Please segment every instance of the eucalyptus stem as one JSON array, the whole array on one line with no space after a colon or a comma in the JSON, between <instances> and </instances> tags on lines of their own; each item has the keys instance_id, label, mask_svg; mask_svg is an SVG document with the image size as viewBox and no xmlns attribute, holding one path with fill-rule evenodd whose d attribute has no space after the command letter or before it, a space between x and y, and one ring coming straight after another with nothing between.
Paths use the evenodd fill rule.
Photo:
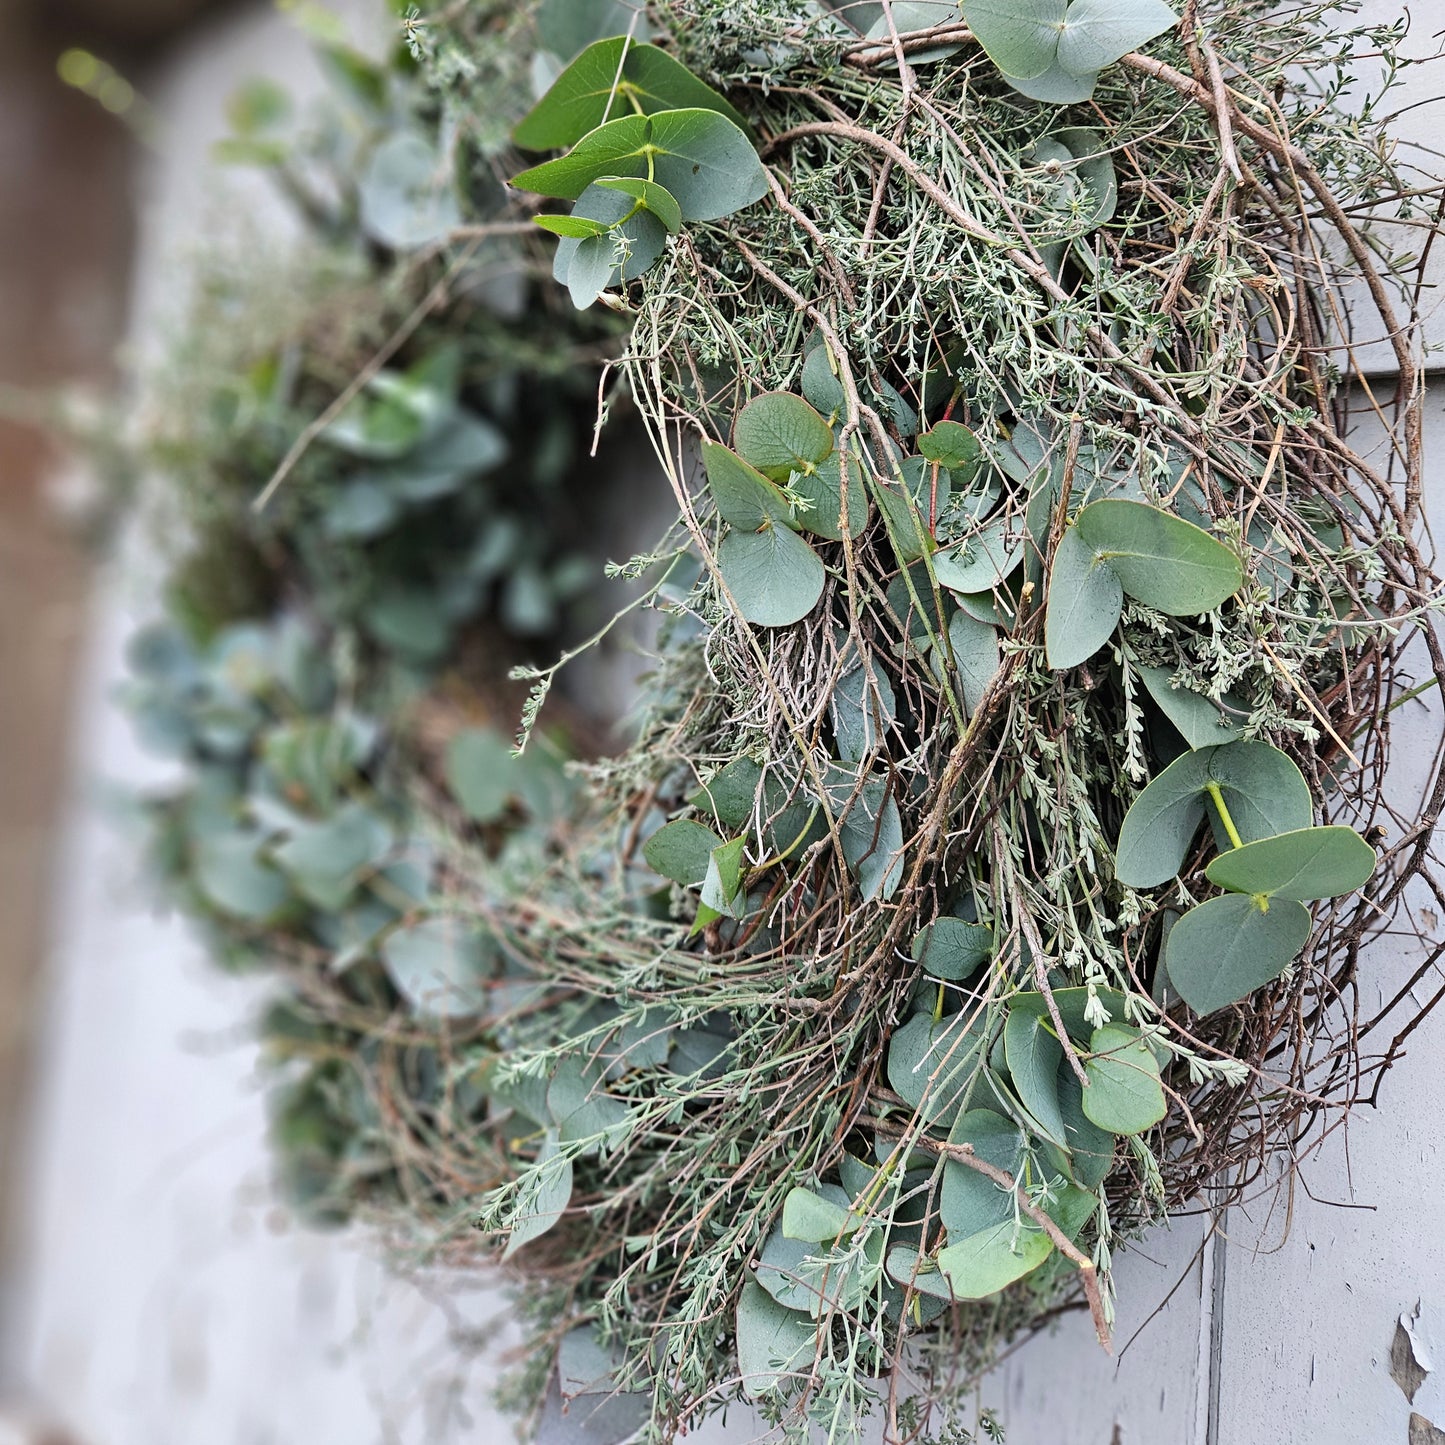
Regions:
<instances>
[{"instance_id":1,"label":"eucalyptus stem","mask_svg":"<svg viewBox=\"0 0 1445 1445\"><path fill-rule=\"evenodd\" d=\"M1211 780L1206 783L1206 790L1217 810L1224 828L1233 848L1243 847L1243 841L1239 833L1223 796L1222 790L1217 782Z\"/></svg>"}]
</instances>

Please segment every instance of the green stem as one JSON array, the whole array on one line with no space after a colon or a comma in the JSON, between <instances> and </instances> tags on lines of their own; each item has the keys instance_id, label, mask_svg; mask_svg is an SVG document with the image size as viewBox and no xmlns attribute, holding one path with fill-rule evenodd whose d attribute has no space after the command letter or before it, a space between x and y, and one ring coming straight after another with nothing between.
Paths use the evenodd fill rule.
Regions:
<instances>
[{"instance_id":1,"label":"green stem","mask_svg":"<svg viewBox=\"0 0 1445 1445\"><path fill-rule=\"evenodd\" d=\"M1243 842L1222 795L1222 791L1216 782L1210 781L1204 785L1218 812L1224 828L1233 848L1243 847Z\"/></svg>"}]
</instances>

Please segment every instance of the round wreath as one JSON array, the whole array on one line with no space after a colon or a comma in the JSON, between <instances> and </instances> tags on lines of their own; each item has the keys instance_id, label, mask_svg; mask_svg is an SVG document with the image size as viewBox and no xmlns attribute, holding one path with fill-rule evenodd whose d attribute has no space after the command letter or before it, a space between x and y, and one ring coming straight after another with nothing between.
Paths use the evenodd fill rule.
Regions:
<instances>
[{"instance_id":1,"label":"round wreath","mask_svg":"<svg viewBox=\"0 0 1445 1445\"><path fill-rule=\"evenodd\" d=\"M740 1389L800 1439L812 1423L842 1437L881 1402L892 1439L922 1438L1007 1337L1077 1300L1109 1343L1113 1248L1208 1188L1215 1208L1249 1192L1269 1159L1373 1092L1410 1027L1408 989L1372 1016L1356 990L1362 950L1416 886L1438 891L1429 847L1445 791L1437 755L1423 796L1400 811L1385 796L1392 708L1441 679L1436 580L1422 551L1419 351L1412 284L1376 258L1376 222L1422 216L1377 122L1342 103L1360 39L1329 7L1061 0L856 4L671 0L647 6L544 3L520 21L489 5L408 22L414 51L468 144L498 167L492 63L530 37L540 96L512 133L518 148L562 154L511 168L512 206L559 236L552 271L580 310L601 299L632 323L617 362L679 506L679 530L624 568L662 619L634 746L589 770L587 818L518 852L501 848L478 798L505 765L465 744L414 798L442 862L349 952L309 971L311 1009L367 980L332 1063L368 1097L396 1103L367 1117L414 1221L475 1222L524 1276L540 1343L529 1384L573 1395L635 1395L635 1426L662 1440ZM381 1072L378 1047L400 1037L425 1054L427 1082ZM1359 355L1386 347L1398 379L1383 397ZM554 677L532 669L521 756ZM511 234L506 218L472 226L474 243ZM1368 33L1389 58L1400 35Z\"/></svg>"}]
</instances>

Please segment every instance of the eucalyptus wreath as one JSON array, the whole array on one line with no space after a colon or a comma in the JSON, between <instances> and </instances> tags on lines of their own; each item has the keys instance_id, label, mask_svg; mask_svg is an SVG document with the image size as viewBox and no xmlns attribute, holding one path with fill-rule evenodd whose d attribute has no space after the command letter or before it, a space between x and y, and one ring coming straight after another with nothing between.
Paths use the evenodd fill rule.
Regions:
<instances>
[{"instance_id":1,"label":"eucalyptus wreath","mask_svg":"<svg viewBox=\"0 0 1445 1445\"><path fill-rule=\"evenodd\" d=\"M1410 255L1382 261L1378 222L1404 219L1432 235L1434 187L1398 170L1381 119L1403 29L1350 29L1345 7L1042 0L839 6L675 0L618 21L563 68L513 134L519 147L563 152L513 176L560 237L554 271L581 307L599 296L633 320L619 365L680 509L678 544L646 558L666 620L637 745L593 773L606 872L582 928L559 914L520 926L514 944L572 1004L496 1026L491 1088L523 1166L477 1216L532 1277L553 1281L561 1320L564 1391L642 1391L647 1438L664 1438L738 1387L791 1435L845 1436L881 1408L890 1439L919 1438L1012 1333L1076 1298L1110 1344L1112 1251L1132 1233L1209 1193L1215 1208L1249 1193L1271 1159L1373 1092L1417 1013L1402 993L1372 1014L1358 996L1362 948L1414 897L1437 890L1430 842L1445 785L1435 764L1423 795L1398 807L1384 793L1392 709L1439 681L1438 583L1421 548L1420 356ZM1356 352L1378 332L1398 377L1382 397ZM1361 53L1385 57L1380 93L1355 95ZM529 723L552 681L537 673ZM572 1007L571 1038L548 1037Z\"/></svg>"},{"instance_id":2,"label":"eucalyptus wreath","mask_svg":"<svg viewBox=\"0 0 1445 1445\"><path fill-rule=\"evenodd\" d=\"M973 0L824 6L807 0L545 0L411 12L404 28L449 160L490 210L405 239L411 268L516 246L520 221L559 237L551 266L584 329L598 304L628 319L603 376L604 415L625 387L678 506L678 525L652 550L616 567L660 627L630 749L582 767L585 817L518 833L546 810L494 785L528 763L558 670L527 665L519 763L480 741L402 754L392 773L437 857L418 887L347 946L318 932L295 997L331 1074L311 1081L328 1150L380 1162L405 1220L454 1260L474 1257L475 1226L517 1274L537 1345L515 1395L524 1411L558 1389L579 1413L660 1441L742 1394L791 1437L848 1438L879 1412L890 1440L958 1437L962 1394L1010 1337L1082 1306L1110 1344L1113 1251L1172 1210L1235 1200L1368 1097L1427 1007L1412 997L1437 955L1379 1010L1364 1003L1365 945L1440 890L1431 845L1445 790L1437 752L1418 799L1386 793L1392 714L1445 670L1432 622L1440 588L1423 547L1417 263L1397 237L1434 235L1439 186L1399 164L1384 119L1404 27L1352 28L1349 5L1227 0ZM352 448L335 505L367 516L368 448L392 436L396 405L428 418L445 365L417 351L409 371L363 365L271 472L279 501L329 447ZM252 856L306 896L284 826ZM381 655L410 646L363 606L353 615ZM410 449L385 460L404 491L429 467ZM370 891L397 859L383 851L346 876ZM394 584L389 551L362 568L369 588ZM457 331L463 351L496 324L467 317ZM1383 348L1396 378L1387 396L1369 370ZM229 822L277 816L250 796ZM434 573L412 596L453 595ZM401 191L438 172L437 148Z\"/></svg>"}]
</instances>

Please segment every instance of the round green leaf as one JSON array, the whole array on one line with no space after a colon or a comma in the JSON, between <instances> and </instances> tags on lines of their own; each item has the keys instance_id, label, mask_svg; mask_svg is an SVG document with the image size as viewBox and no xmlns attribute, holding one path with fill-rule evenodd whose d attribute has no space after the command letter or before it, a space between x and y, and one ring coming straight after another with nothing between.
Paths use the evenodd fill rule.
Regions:
<instances>
[{"instance_id":1,"label":"round green leaf","mask_svg":"<svg viewBox=\"0 0 1445 1445\"><path fill-rule=\"evenodd\" d=\"M1049 667L1058 670L1074 667L1088 660L1108 641L1118 623L1123 606L1123 589L1117 574L1100 560L1072 526L1062 536L1051 561L1045 625L1046 654Z\"/></svg>"},{"instance_id":2,"label":"round green leaf","mask_svg":"<svg viewBox=\"0 0 1445 1445\"><path fill-rule=\"evenodd\" d=\"M1023 539L1015 534L1008 519L997 518L945 551L940 551L932 559L939 583L954 592L975 593L986 591L1002 582L1018 565L1023 555Z\"/></svg>"},{"instance_id":3,"label":"round green leaf","mask_svg":"<svg viewBox=\"0 0 1445 1445\"><path fill-rule=\"evenodd\" d=\"M832 430L822 416L802 398L785 392L771 392L756 397L744 406L735 423L734 443L737 451L750 465L765 475L779 481L787 481L793 472L809 473L834 451Z\"/></svg>"},{"instance_id":4,"label":"round green leaf","mask_svg":"<svg viewBox=\"0 0 1445 1445\"><path fill-rule=\"evenodd\" d=\"M719 94L661 48L619 35L590 44L566 67L524 119L513 129L513 141L523 149L538 151L566 148L615 116L693 108L715 111L745 129L743 117Z\"/></svg>"},{"instance_id":5,"label":"round green leaf","mask_svg":"<svg viewBox=\"0 0 1445 1445\"><path fill-rule=\"evenodd\" d=\"M825 778L830 804L839 818L839 828L844 855L859 884L864 900L890 897L902 880L903 866L901 816L886 779L870 776L859 788L856 774L847 768L831 766Z\"/></svg>"},{"instance_id":6,"label":"round green leaf","mask_svg":"<svg viewBox=\"0 0 1445 1445\"><path fill-rule=\"evenodd\" d=\"M1057 1090L1061 1115L1064 1121L1068 1150L1064 1163L1070 1176L1086 1189L1097 1190L1113 1166L1114 1136L1093 1123L1083 1111L1083 1087L1066 1059L1060 1065L1057 1080Z\"/></svg>"},{"instance_id":7,"label":"round green leaf","mask_svg":"<svg viewBox=\"0 0 1445 1445\"><path fill-rule=\"evenodd\" d=\"M711 813L720 826L730 832L737 832L749 824L762 780L762 770L751 758L739 757L727 764L707 781L690 800L691 805L699 810Z\"/></svg>"},{"instance_id":8,"label":"round green leaf","mask_svg":"<svg viewBox=\"0 0 1445 1445\"><path fill-rule=\"evenodd\" d=\"M566 63L589 44L600 39L632 33L636 39L644 40L651 34L650 27L640 8L641 0L540 0L534 15L539 46Z\"/></svg>"},{"instance_id":9,"label":"round green leaf","mask_svg":"<svg viewBox=\"0 0 1445 1445\"><path fill-rule=\"evenodd\" d=\"M806 542L785 526L770 525L758 532L734 531L724 538L718 552L718 564L724 581L743 618L753 624L770 627L790 626L810 614L822 595L826 574L822 563Z\"/></svg>"},{"instance_id":10,"label":"round green leaf","mask_svg":"<svg viewBox=\"0 0 1445 1445\"><path fill-rule=\"evenodd\" d=\"M713 850L724 843L710 828L694 820L679 819L666 824L648 838L643 846L644 857L651 868L664 877L684 886L699 886L706 877Z\"/></svg>"},{"instance_id":11,"label":"round green leaf","mask_svg":"<svg viewBox=\"0 0 1445 1445\"><path fill-rule=\"evenodd\" d=\"M988 1023L982 1016L970 1021L961 1014L935 1024L928 1014L916 1014L894 1033L889 1044L887 1069L890 1086L930 1123L948 1125L957 1114L982 1070L988 1039Z\"/></svg>"},{"instance_id":12,"label":"round green leaf","mask_svg":"<svg viewBox=\"0 0 1445 1445\"><path fill-rule=\"evenodd\" d=\"M1066 0L962 0L962 14L979 43L1004 75L1012 80L1040 76L1056 63L1059 38L1066 16Z\"/></svg>"},{"instance_id":13,"label":"round green leaf","mask_svg":"<svg viewBox=\"0 0 1445 1445\"><path fill-rule=\"evenodd\" d=\"M988 688L1000 670L1001 661L997 628L977 619L967 611L960 609L950 619L948 630L949 645L958 671L966 711L971 715L977 710Z\"/></svg>"},{"instance_id":14,"label":"round green leaf","mask_svg":"<svg viewBox=\"0 0 1445 1445\"><path fill-rule=\"evenodd\" d=\"M1073 0L1068 9L1057 43L1057 61L1063 69L1074 76L1095 73L1177 24L1179 16L1160 0Z\"/></svg>"},{"instance_id":15,"label":"round green leaf","mask_svg":"<svg viewBox=\"0 0 1445 1445\"><path fill-rule=\"evenodd\" d=\"M1066 1133L1057 1093L1058 1064L1063 1057L1062 1046L1054 1034L1052 1020L1029 1009L1010 1008L1004 1030L1005 1057L1012 1082L1020 1100L1044 1137L1060 1147L1067 1147Z\"/></svg>"},{"instance_id":16,"label":"round green leaf","mask_svg":"<svg viewBox=\"0 0 1445 1445\"><path fill-rule=\"evenodd\" d=\"M738 1302L735 1321L738 1358L742 1389L754 1401L777 1393L786 1393L810 1374L817 1347L817 1328L806 1316L783 1306L758 1284L750 1281L744 1284Z\"/></svg>"},{"instance_id":17,"label":"round green leaf","mask_svg":"<svg viewBox=\"0 0 1445 1445\"><path fill-rule=\"evenodd\" d=\"M790 528L794 526L791 505L774 483L732 451L715 443L702 442L701 451L710 490L722 519L731 525L752 532L776 522Z\"/></svg>"},{"instance_id":18,"label":"round green leaf","mask_svg":"<svg viewBox=\"0 0 1445 1445\"><path fill-rule=\"evenodd\" d=\"M193 865L196 883L209 902L224 913L249 922L264 923L280 911L290 896L290 890L284 877L257 857L261 837L251 833L232 832L205 839L197 845Z\"/></svg>"},{"instance_id":19,"label":"round green leaf","mask_svg":"<svg viewBox=\"0 0 1445 1445\"><path fill-rule=\"evenodd\" d=\"M1347 894L1362 886L1373 872L1377 860L1375 852L1354 829L1340 826L1310 827L1265 838L1219 854L1205 870L1210 881L1233 892L1303 901L1330 898Z\"/></svg>"},{"instance_id":20,"label":"round green leaf","mask_svg":"<svg viewBox=\"0 0 1445 1445\"><path fill-rule=\"evenodd\" d=\"M558 1138L563 1143L589 1141L588 1153L597 1153L604 1147L613 1148L627 1132L628 1109L623 1101L606 1093L604 1083L604 1068L601 1064L586 1066L578 1057L565 1057L557 1064L547 1087L547 1109L558 1128Z\"/></svg>"},{"instance_id":21,"label":"round green leaf","mask_svg":"<svg viewBox=\"0 0 1445 1445\"><path fill-rule=\"evenodd\" d=\"M461 223L462 217L450 162L440 154L430 140L414 132L401 131L391 136L377 147L359 186L360 221L367 234L388 247L407 249L428 245L441 239Z\"/></svg>"},{"instance_id":22,"label":"round green leaf","mask_svg":"<svg viewBox=\"0 0 1445 1445\"><path fill-rule=\"evenodd\" d=\"M516 762L509 741L493 729L475 728L461 731L450 740L446 756L446 775L449 788L464 812L473 820L482 824L494 823L503 816L516 789Z\"/></svg>"},{"instance_id":23,"label":"round green leaf","mask_svg":"<svg viewBox=\"0 0 1445 1445\"><path fill-rule=\"evenodd\" d=\"M1189 911L1170 929L1165 951L1166 970L1174 989L1195 1012L1201 1016L1238 1001L1278 977L1303 948L1311 929L1310 913L1301 902L1277 898L1263 911L1250 895L1230 894L1211 900Z\"/></svg>"},{"instance_id":24,"label":"round green leaf","mask_svg":"<svg viewBox=\"0 0 1445 1445\"><path fill-rule=\"evenodd\" d=\"M1038 1268L1052 1254L1054 1245L1046 1233L1035 1226L1011 1218L950 1245L938 1253L937 1262L955 1297L964 1300L983 1299L995 1294Z\"/></svg>"},{"instance_id":25,"label":"round green leaf","mask_svg":"<svg viewBox=\"0 0 1445 1445\"><path fill-rule=\"evenodd\" d=\"M1244 572L1238 556L1197 526L1147 503L1108 497L1083 507L1073 527L1096 556L1116 573L1126 593L1146 605L1171 615L1191 615L1216 609L1242 584Z\"/></svg>"},{"instance_id":26,"label":"round green leaf","mask_svg":"<svg viewBox=\"0 0 1445 1445\"><path fill-rule=\"evenodd\" d=\"M535 217L535 222L539 227L559 236L576 239L603 236L611 228L605 223L575 214L567 215L540 215Z\"/></svg>"},{"instance_id":27,"label":"round green leaf","mask_svg":"<svg viewBox=\"0 0 1445 1445\"><path fill-rule=\"evenodd\" d=\"M1176 676L1167 668L1136 666L1137 671L1151 696L1192 749L1223 744L1235 740L1239 730L1238 722L1222 710L1219 704L1199 694L1173 685Z\"/></svg>"},{"instance_id":28,"label":"round green leaf","mask_svg":"<svg viewBox=\"0 0 1445 1445\"><path fill-rule=\"evenodd\" d=\"M892 27L886 14L877 16L867 30L867 39L887 42L895 31L901 35L928 30L944 24L956 23L959 18L959 6L951 0L892 0ZM909 52L909 62L914 65L932 62L952 54L960 48L958 42L947 42ZM844 11L855 24L854 9L868 9L864 6Z\"/></svg>"},{"instance_id":29,"label":"round green leaf","mask_svg":"<svg viewBox=\"0 0 1445 1445\"><path fill-rule=\"evenodd\" d=\"M1138 1029L1112 1022L1095 1030L1090 1043L1090 1056L1084 1064L1089 1085L1081 1091L1084 1115L1099 1128L1116 1135L1138 1134L1158 1123L1166 1113L1167 1105L1161 1083L1159 1064Z\"/></svg>"},{"instance_id":30,"label":"round green leaf","mask_svg":"<svg viewBox=\"0 0 1445 1445\"><path fill-rule=\"evenodd\" d=\"M809 504L795 513L794 524L812 534L840 542L845 535L855 539L865 530L869 520L870 510L861 461L855 453L850 456L835 450L811 471L794 474L790 483L792 491ZM845 490L845 475L848 512L846 530L843 521L843 498Z\"/></svg>"},{"instance_id":31,"label":"round green leaf","mask_svg":"<svg viewBox=\"0 0 1445 1445\"><path fill-rule=\"evenodd\" d=\"M1016 1198L982 1173L955 1159L945 1162L938 1214L952 1239L963 1239L1015 1216ZM1019 1125L992 1110L974 1109L960 1115L949 1133L950 1143L970 1145L977 1157L1015 1178L1021 1173L1027 1140Z\"/></svg>"},{"instance_id":32,"label":"round green leaf","mask_svg":"<svg viewBox=\"0 0 1445 1445\"><path fill-rule=\"evenodd\" d=\"M1298 768L1288 756L1264 741L1241 741L1210 749L1208 766L1210 778L1219 785L1240 837L1246 843L1310 827L1313 816L1313 802L1308 786ZM1229 848L1231 842L1211 805L1209 809L1216 845L1221 850Z\"/></svg>"},{"instance_id":33,"label":"round green leaf","mask_svg":"<svg viewBox=\"0 0 1445 1445\"><path fill-rule=\"evenodd\" d=\"M543 1235L557 1223L569 1204L573 1186L573 1167L570 1158L560 1154L556 1131L548 1131L534 1167L521 1178L517 1189L508 1242L503 1254L504 1260L525 1244Z\"/></svg>"},{"instance_id":34,"label":"round green leaf","mask_svg":"<svg viewBox=\"0 0 1445 1445\"><path fill-rule=\"evenodd\" d=\"M487 1002L484 981L489 972L489 948L473 922L457 917L437 916L397 929L382 943L382 959L393 984L416 1012L438 1018L480 1013Z\"/></svg>"},{"instance_id":35,"label":"round green leaf","mask_svg":"<svg viewBox=\"0 0 1445 1445\"><path fill-rule=\"evenodd\" d=\"M330 818L297 826L286 840L272 851L276 864L288 875L298 892L317 907L330 912L340 910L350 898L367 870L375 868L392 848L395 840L391 826L364 804L353 801Z\"/></svg>"},{"instance_id":36,"label":"round green leaf","mask_svg":"<svg viewBox=\"0 0 1445 1445\"><path fill-rule=\"evenodd\" d=\"M1207 783L1218 783L1236 827L1246 843L1309 826L1313 807L1307 784L1292 761L1280 751L1263 742L1243 741L1187 752L1150 783L1125 815L1116 852L1116 878L1134 888L1156 887L1178 874L1205 813Z\"/></svg>"},{"instance_id":37,"label":"round green leaf","mask_svg":"<svg viewBox=\"0 0 1445 1445\"><path fill-rule=\"evenodd\" d=\"M783 1234L790 1239L815 1243L831 1243L857 1227L857 1220L853 1217L848 1204L840 1203L836 1196L831 1197L800 1187L794 1187L785 1198L781 1225Z\"/></svg>"},{"instance_id":38,"label":"round green leaf","mask_svg":"<svg viewBox=\"0 0 1445 1445\"><path fill-rule=\"evenodd\" d=\"M566 284L578 309L585 309L609 286L641 276L663 251L667 232L660 218L647 209L634 212L631 199L597 184L586 189L574 207L573 215L602 223L607 230L578 239L563 237L557 248L553 266L554 278Z\"/></svg>"},{"instance_id":39,"label":"round green leaf","mask_svg":"<svg viewBox=\"0 0 1445 1445\"><path fill-rule=\"evenodd\" d=\"M929 432L920 433L917 440L918 451L923 457L948 469L965 473L964 481L976 471L982 459L982 447L974 433L966 426L950 420L938 422Z\"/></svg>"},{"instance_id":40,"label":"round green leaf","mask_svg":"<svg viewBox=\"0 0 1445 1445\"><path fill-rule=\"evenodd\" d=\"M894 721L896 714L896 701L891 684L880 669L860 663L844 674L833 691L830 702L837 756L844 761L857 761L867 757L879 748L882 736Z\"/></svg>"},{"instance_id":41,"label":"round green leaf","mask_svg":"<svg viewBox=\"0 0 1445 1445\"><path fill-rule=\"evenodd\" d=\"M511 185L534 194L574 200L601 177L638 176L652 179L677 198L684 219L699 221L718 219L760 199L768 190L767 176L749 138L728 119L712 110L689 108L664 111L653 116L630 115L608 122L583 137L567 155L532 168L514 177Z\"/></svg>"},{"instance_id":42,"label":"round green leaf","mask_svg":"<svg viewBox=\"0 0 1445 1445\"><path fill-rule=\"evenodd\" d=\"M774 1226L762 1245L755 1280L780 1304L818 1318L825 1310L855 1306L881 1274L881 1258L876 1269L866 1261L838 1259L826 1244L788 1237L780 1223ZM846 1215L852 1201L838 1185L824 1184L818 1190L825 1203L836 1204Z\"/></svg>"},{"instance_id":43,"label":"round green leaf","mask_svg":"<svg viewBox=\"0 0 1445 1445\"><path fill-rule=\"evenodd\" d=\"M643 203L647 210L657 217L669 233L676 234L681 228L682 220L681 211L675 198L661 186L642 178L609 177L600 179L596 183L600 188L613 190Z\"/></svg>"},{"instance_id":44,"label":"round green leaf","mask_svg":"<svg viewBox=\"0 0 1445 1445\"><path fill-rule=\"evenodd\" d=\"M899 1284L931 1299L952 1301L954 1297L945 1277L938 1269L934 1261L920 1254L918 1250L904 1245L897 1245L890 1249L887 1261L887 1271L890 1277Z\"/></svg>"},{"instance_id":45,"label":"round green leaf","mask_svg":"<svg viewBox=\"0 0 1445 1445\"><path fill-rule=\"evenodd\" d=\"M949 981L959 982L967 980L992 957L996 942L992 928L953 917L941 917L921 930L912 943L912 957L931 976Z\"/></svg>"}]
</instances>

